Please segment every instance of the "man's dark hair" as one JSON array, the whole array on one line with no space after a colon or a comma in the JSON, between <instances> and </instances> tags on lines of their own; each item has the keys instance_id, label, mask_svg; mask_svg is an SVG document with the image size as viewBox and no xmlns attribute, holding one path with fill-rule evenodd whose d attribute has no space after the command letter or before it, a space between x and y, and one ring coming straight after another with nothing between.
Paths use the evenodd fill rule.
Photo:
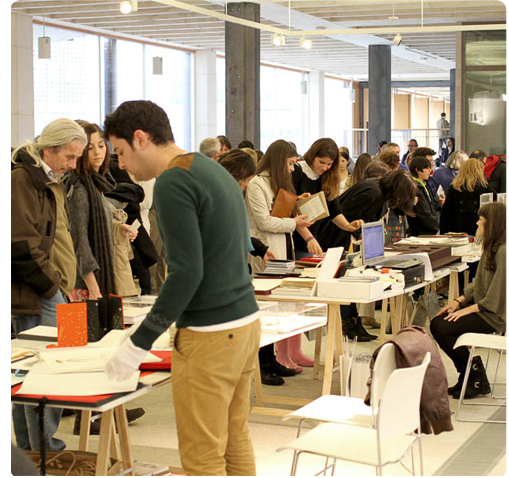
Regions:
<instances>
[{"instance_id":1,"label":"man's dark hair","mask_svg":"<svg viewBox=\"0 0 509 478\"><path fill-rule=\"evenodd\" d=\"M150 101L142 100L135 101L127 101L123 103L116 109L114 113L107 115L104 125L105 136L108 138L112 136L123 139L132 147L133 135L136 130L141 130L149 134L153 143L157 145L164 145L170 142L174 142L174 138L168 117L162 108Z\"/></svg>"},{"instance_id":2,"label":"man's dark hair","mask_svg":"<svg viewBox=\"0 0 509 478\"><path fill-rule=\"evenodd\" d=\"M417 147L418 147L418 143L417 140L416 140L412 138L412 139L409 140L408 143L413 142L414 142Z\"/></svg>"},{"instance_id":3,"label":"man's dark hair","mask_svg":"<svg viewBox=\"0 0 509 478\"><path fill-rule=\"evenodd\" d=\"M255 148L254 144L251 141L247 140L243 140L238 144L238 148L241 149L245 148L249 148L254 150Z\"/></svg>"},{"instance_id":4,"label":"man's dark hair","mask_svg":"<svg viewBox=\"0 0 509 478\"><path fill-rule=\"evenodd\" d=\"M380 148L388 143L386 140L383 140L379 142L378 147Z\"/></svg>"},{"instance_id":5,"label":"man's dark hair","mask_svg":"<svg viewBox=\"0 0 509 478\"><path fill-rule=\"evenodd\" d=\"M418 147L413 153L413 157L420 156L424 156L422 157L429 156L433 156L437 153L434 150L428 147Z\"/></svg>"},{"instance_id":6,"label":"man's dark hair","mask_svg":"<svg viewBox=\"0 0 509 478\"><path fill-rule=\"evenodd\" d=\"M484 159L487 156L485 152L481 150L475 150L470 153L469 159L472 158L474 158L480 160Z\"/></svg>"},{"instance_id":7,"label":"man's dark hair","mask_svg":"<svg viewBox=\"0 0 509 478\"><path fill-rule=\"evenodd\" d=\"M446 115L446 114L444 111L442 114L441 112L441 117L445 117Z\"/></svg>"},{"instance_id":8,"label":"man's dark hair","mask_svg":"<svg viewBox=\"0 0 509 478\"><path fill-rule=\"evenodd\" d=\"M414 177L418 177L418 172L422 172L424 169L433 167L432 166L431 161L427 158L423 156L413 156L411 161L409 165L409 170L412 176Z\"/></svg>"},{"instance_id":9,"label":"man's dark hair","mask_svg":"<svg viewBox=\"0 0 509 478\"><path fill-rule=\"evenodd\" d=\"M226 153L225 153L219 157L218 162L220 164L238 181L245 180L254 175L256 171L256 166L254 161L250 154L240 149L233 149Z\"/></svg>"}]
</instances>

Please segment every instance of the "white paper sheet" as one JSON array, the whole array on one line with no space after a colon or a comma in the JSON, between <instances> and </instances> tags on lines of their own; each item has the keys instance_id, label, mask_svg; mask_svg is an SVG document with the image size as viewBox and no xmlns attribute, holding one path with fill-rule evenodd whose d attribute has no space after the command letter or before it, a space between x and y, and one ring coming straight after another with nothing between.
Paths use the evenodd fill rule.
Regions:
<instances>
[{"instance_id":1,"label":"white paper sheet","mask_svg":"<svg viewBox=\"0 0 509 478\"><path fill-rule=\"evenodd\" d=\"M44 326L40 325L33 328L22 331L18 335L19 338L23 338L23 336L32 336L47 337L55 340L58 336L58 328L51 326Z\"/></svg>"},{"instance_id":2,"label":"white paper sheet","mask_svg":"<svg viewBox=\"0 0 509 478\"><path fill-rule=\"evenodd\" d=\"M55 374L47 373L40 373L48 369L42 364L36 364L26 376L20 389L19 394L54 395L77 396L88 396L112 393L127 392L136 390L138 384L140 372L136 372L128 379L124 381L113 381L107 377L106 372L81 373Z\"/></svg>"}]
</instances>

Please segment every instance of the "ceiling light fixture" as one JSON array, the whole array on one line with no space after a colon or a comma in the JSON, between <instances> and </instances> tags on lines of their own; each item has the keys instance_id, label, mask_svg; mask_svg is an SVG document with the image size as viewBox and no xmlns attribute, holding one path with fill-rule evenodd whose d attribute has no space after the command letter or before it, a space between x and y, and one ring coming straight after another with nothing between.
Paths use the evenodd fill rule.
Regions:
<instances>
[{"instance_id":1,"label":"ceiling light fixture","mask_svg":"<svg viewBox=\"0 0 509 478\"><path fill-rule=\"evenodd\" d=\"M120 3L120 9L121 13L125 14L129 14L133 11L137 11L138 9L138 0L125 0Z\"/></svg>"},{"instance_id":2,"label":"ceiling light fixture","mask_svg":"<svg viewBox=\"0 0 509 478\"><path fill-rule=\"evenodd\" d=\"M155 56L154 58L153 56L153 75L162 75L163 73L163 58L159 56Z\"/></svg>"},{"instance_id":3,"label":"ceiling light fixture","mask_svg":"<svg viewBox=\"0 0 509 478\"><path fill-rule=\"evenodd\" d=\"M271 35L271 41L273 45L278 47L281 46L285 45L285 37L282 35L275 33Z\"/></svg>"},{"instance_id":4,"label":"ceiling light fixture","mask_svg":"<svg viewBox=\"0 0 509 478\"><path fill-rule=\"evenodd\" d=\"M38 38L38 59L51 59L51 38L46 36L45 35L45 20L44 3L43 5L43 36Z\"/></svg>"},{"instance_id":5,"label":"ceiling light fixture","mask_svg":"<svg viewBox=\"0 0 509 478\"><path fill-rule=\"evenodd\" d=\"M399 46L402 42L402 37L399 33L394 37L393 42L393 43L395 46Z\"/></svg>"},{"instance_id":6,"label":"ceiling light fixture","mask_svg":"<svg viewBox=\"0 0 509 478\"><path fill-rule=\"evenodd\" d=\"M306 37L301 37L300 40L300 46L303 48L308 50L312 48L312 41L309 39L304 38Z\"/></svg>"}]
</instances>

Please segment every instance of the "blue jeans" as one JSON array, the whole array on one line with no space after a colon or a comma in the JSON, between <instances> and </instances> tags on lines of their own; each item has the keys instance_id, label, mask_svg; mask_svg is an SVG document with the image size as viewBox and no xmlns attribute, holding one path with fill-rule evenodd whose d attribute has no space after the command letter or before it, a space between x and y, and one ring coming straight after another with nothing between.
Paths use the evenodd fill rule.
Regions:
<instances>
[{"instance_id":1,"label":"blue jeans","mask_svg":"<svg viewBox=\"0 0 509 478\"><path fill-rule=\"evenodd\" d=\"M36 407L27 405L13 404L12 409L13 424L16 440L17 447L26 450L40 450L39 425L39 414L35 411ZM19 315L10 317L16 334L39 325L52 326L56 326L56 305L66 303L63 294L59 291L51 299L41 298L41 315ZM47 407L44 413L44 437L46 445L46 450L57 451L65 449L65 443L61 440L53 437L57 430L59 425L63 409L59 408Z\"/></svg>"}]
</instances>

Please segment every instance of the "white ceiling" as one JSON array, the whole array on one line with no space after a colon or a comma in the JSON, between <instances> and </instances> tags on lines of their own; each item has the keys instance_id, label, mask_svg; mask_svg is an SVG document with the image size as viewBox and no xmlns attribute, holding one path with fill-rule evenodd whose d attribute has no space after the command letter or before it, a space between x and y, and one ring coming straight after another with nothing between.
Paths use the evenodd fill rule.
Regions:
<instances>
[{"instance_id":1,"label":"white ceiling","mask_svg":"<svg viewBox=\"0 0 509 478\"><path fill-rule=\"evenodd\" d=\"M506 9L502 1L478 0L425 0L421 12L421 0L317 0L261 1L261 24L294 30L371 28L390 27L393 33L373 34L312 36L313 49L305 50L299 46L299 37L286 37L286 45L277 48L271 44L271 33L261 30L261 60L306 70L319 70L345 78L366 82L368 75L368 44L390 44L399 27L415 27L415 31L403 34L403 44L398 47L392 46L392 80L449 80L449 69L454 68L456 52L456 34L453 30L454 26L464 23L484 24L491 23L506 23ZM224 21L210 16L166 5L164 1L138 1L138 11L125 15L119 12L119 1L94 0L18 0L12 4L12 11L28 14L49 22L54 21L101 29L116 34L126 34L161 42L166 42L192 49L212 49L224 53ZM181 3L202 8L214 12L225 13L225 2L218 0L189 0ZM450 25L452 31L424 33L418 31L422 18L424 26ZM489 36L491 32L485 31L480 36ZM397 16L398 20L390 20L388 16Z\"/></svg>"}]
</instances>

